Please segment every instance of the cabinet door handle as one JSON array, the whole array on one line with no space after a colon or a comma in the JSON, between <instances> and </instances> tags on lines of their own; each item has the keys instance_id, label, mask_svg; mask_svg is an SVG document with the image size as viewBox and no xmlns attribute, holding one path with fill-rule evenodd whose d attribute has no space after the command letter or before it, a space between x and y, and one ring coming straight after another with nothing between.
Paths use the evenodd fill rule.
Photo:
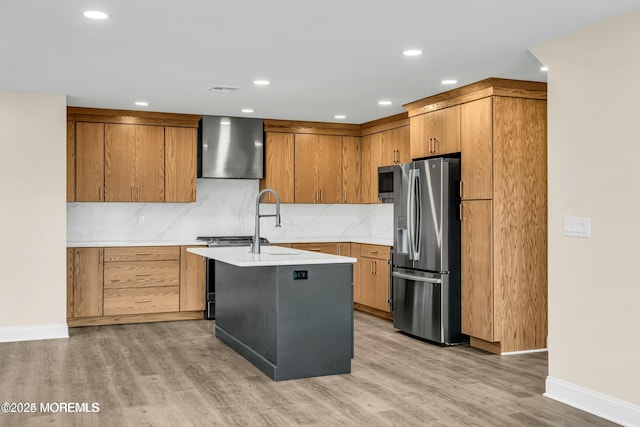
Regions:
<instances>
[{"instance_id":1,"label":"cabinet door handle","mask_svg":"<svg viewBox=\"0 0 640 427\"><path fill-rule=\"evenodd\" d=\"M134 301L136 302L134 303L142 303L151 302L151 300L149 299L139 299Z\"/></svg>"},{"instance_id":2,"label":"cabinet door handle","mask_svg":"<svg viewBox=\"0 0 640 427\"><path fill-rule=\"evenodd\" d=\"M318 203L318 190L316 190L315 193L315 203Z\"/></svg>"},{"instance_id":3,"label":"cabinet door handle","mask_svg":"<svg viewBox=\"0 0 640 427\"><path fill-rule=\"evenodd\" d=\"M459 218L462 222L463 218L463 206L462 202L459 206Z\"/></svg>"},{"instance_id":4,"label":"cabinet door handle","mask_svg":"<svg viewBox=\"0 0 640 427\"><path fill-rule=\"evenodd\" d=\"M346 203L347 203L347 194L346 190L344 190L343 195L343 202Z\"/></svg>"},{"instance_id":5,"label":"cabinet door handle","mask_svg":"<svg viewBox=\"0 0 640 427\"><path fill-rule=\"evenodd\" d=\"M374 275L377 275L377 261L374 261Z\"/></svg>"},{"instance_id":6,"label":"cabinet door handle","mask_svg":"<svg viewBox=\"0 0 640 427\"><path fill-rule=\"evenodd\" d=\"M434 154L437 153L437 139L435 136L433 139L433 152Z\"/></svg>"},{"instance_id":7,"label":"cabinet door handle","mask_svg":"<svg viewBox=\"0 0 640 427\"><path fill-rule=\"evenodd\" d=\"M463 183L462 179L459 183L459 194L460 198L463 198Z\"/></svg>"},{"instance_id":8,"label":"cabinet door handle","mask_svg":"<svg viewBox=\"0 0 640 427\"><path fill-rule=\"evenodd\" d=\"M429 153L433 153L433 138L429 138Z\"/></svg>"},{"instance_id":9,"label":"cabinet door handle","mask_svg":"<svg viewBox=\"0 0 640 427\"><path fill-rule=\"evenodd\" d=\"M323 193L321 189L320 191L320 202L324 201L323 200Z\"/></svg>"},{"instance_id":10,"label":"cabinet door handle","mask_svg":"<svg viewBox=\"0 0 640 427\"><path fill-rule=\"evenodd\" d=\"M370 261L370 270L372 276L373 274L373 261Z\"/></svg>"}]
</instances>

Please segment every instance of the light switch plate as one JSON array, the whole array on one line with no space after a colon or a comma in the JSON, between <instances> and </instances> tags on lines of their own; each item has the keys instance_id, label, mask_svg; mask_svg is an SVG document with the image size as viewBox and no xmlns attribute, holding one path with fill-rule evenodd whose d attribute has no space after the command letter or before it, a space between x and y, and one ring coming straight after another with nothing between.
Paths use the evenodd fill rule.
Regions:
<instances>
[{"instance_id":1,"label":"light switch plate","mask_svg":"<svg viewBox=\"0 0 640 427\"><path fill-rule=\"evenodd\" d=\"M564 217L564 235L570 237L575 237L590 238L590 217Z\"/></svg>"}]
</instances>

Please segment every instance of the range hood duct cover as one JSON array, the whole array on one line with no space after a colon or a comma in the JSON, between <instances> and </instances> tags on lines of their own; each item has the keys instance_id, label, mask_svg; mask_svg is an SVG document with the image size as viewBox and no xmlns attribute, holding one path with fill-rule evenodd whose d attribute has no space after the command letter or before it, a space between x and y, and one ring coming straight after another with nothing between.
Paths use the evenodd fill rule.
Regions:
<instances>
[{"instance_id":1,"label":"range hood duct cover","mask_svg":"<svg viewBox=\"0 0 640 427\"><path fill-rule=\"evenodd\" d=\"M198 178L222 178L263 179L264 133L262 119L214 116L202 116L198 130Z\"/></svg>"}]
</instances>

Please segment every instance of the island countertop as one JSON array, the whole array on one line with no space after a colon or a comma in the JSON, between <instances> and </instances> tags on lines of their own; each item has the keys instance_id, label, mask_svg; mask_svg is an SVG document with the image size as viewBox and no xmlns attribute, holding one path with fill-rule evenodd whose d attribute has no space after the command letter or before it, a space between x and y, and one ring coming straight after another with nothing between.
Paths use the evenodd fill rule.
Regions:
<instances>
[{"instance_id":1,"label":"island countertop","mask_svg":"<svg viewBox=\"0 0 640 427\"><path fill-rule=\"evenodd\" d=\"M298 265L321 264L334 264L353 263L358 262L356 258L347 257L314 252L275 246L261 246L261 254L253 254L248 246L241 247L221 247L199 248L187 248L188 252L240 267L273 266Z\"/></svg>"}]
</instances>

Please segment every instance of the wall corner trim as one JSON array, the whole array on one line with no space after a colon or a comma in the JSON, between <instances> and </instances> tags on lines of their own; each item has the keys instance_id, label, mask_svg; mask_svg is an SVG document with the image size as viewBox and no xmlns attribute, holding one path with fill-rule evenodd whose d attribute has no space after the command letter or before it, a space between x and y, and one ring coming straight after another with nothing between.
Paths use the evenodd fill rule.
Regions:
<instances>
[{"instance_id":1,"label":"wall corner trim","mask_svg":"<svg viewBox=\"0 0 640 427\"><path fill-rule=\"evenodd\" d=\"M56 324L36 325L16 327L0 327L0 343L24 341L41 340L52 339L69 338L67 323L62 323L60 324Z\"/></svg>"},{"instance_id":2,"label":"wall corner trim","mask_svg":"<svg viewBox=\"0 0 640 427\"><path fill-rule=\"evenodd\" d=\"M640 426L640 406L635 405L579 386L571 383L548 376L546 380L546 391L543 395L546 397L576 408L621 425L629 427L636 427Z\"/></svg>"}]
</instances>

